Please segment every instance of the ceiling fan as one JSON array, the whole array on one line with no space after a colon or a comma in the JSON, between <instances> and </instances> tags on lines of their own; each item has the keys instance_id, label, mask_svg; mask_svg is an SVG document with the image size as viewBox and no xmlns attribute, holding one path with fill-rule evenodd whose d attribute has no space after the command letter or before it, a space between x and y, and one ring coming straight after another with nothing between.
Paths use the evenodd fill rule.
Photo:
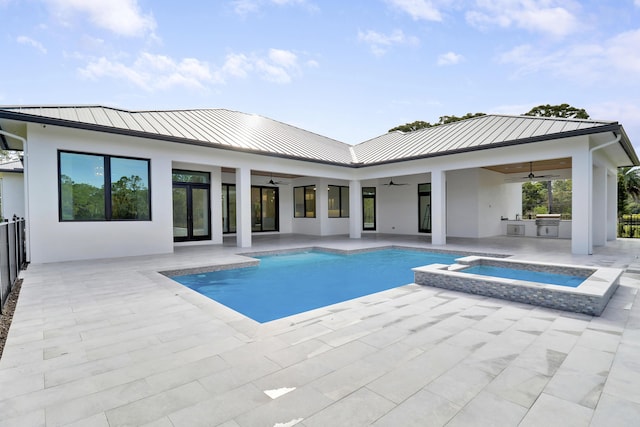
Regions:
<instances>
[{"instance_id":1,"label":"ceiling fan","mask_svg":"<svg viewBox=\"0 0 640 427\"><path fill-rule=\"evenodd\" d=\"M283 181L277 181L273 179L273 176L271 176L269 181L266 183L273 186L286 185L288 185L289 184Z\"/></svg>"},{"instance_id":2,"label":"ceiling fan","mask_svg":"<svg viewBox=\"0 0 640 427\"><path fill-rule=\"evenodd\" d=\"M519 180L527 179L531 181L531 180L535 180L553 178L559 177L559 175L537 175L533 173L532 164L534 162L529 162L529 168L530 170L528 175L523 177L514 178L511 180L521 181Z\"/></svg>"},{"instance_id":3,"label":"ceiling fan","mask_svg":"<svg viewBox=\"0 0 640 427\"><path fill-rule=\"evenodd\" d=\"M391 180L387 183L383 184L385 186L400 186L409 185L406 183L396 183L392 180L394 179L389 179Z\"/></svg>"}]
</instances>

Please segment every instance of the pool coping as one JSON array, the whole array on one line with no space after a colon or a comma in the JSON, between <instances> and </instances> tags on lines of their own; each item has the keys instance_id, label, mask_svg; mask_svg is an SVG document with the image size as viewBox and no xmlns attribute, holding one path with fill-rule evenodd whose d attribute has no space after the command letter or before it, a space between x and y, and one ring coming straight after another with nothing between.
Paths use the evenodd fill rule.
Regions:
<instances>
[{"instance_id":1,"label":"pool coping","mask_svg":"<svg viewBox=\"0 0 640 427\"><path fill-rule=\"evenodd\" d=\"M466 257L471 256L488 256L501 259L512 255L497 254L493 253L438 249L415 247L403 245L388 245L364 248L352 249L341 249L315 245L311 246L285 249L244 252L236 253L236 255L249 258L246 260L221 264L214 264L188 268L157 271L161 274L169 278L180 275L199 274L225 270L253 267L259 265L260 260L252 257L293 254L313 251L348 255L394 249L401 250L410 250L420 252L451 254L461 255Z\"/></svg>"},{"instance_id":2,"label":"pool coping","mask_svg":"<svg viewBox=\"0 0 640 427\"><path fill-rule=\"evenodd\" d=\"M604 309L619 285L619 280L623 273L623 269L604 267L589 267L567 264L533 262L481 256L469 256L456 260L456 265L432 264L414 268L414 280L417 284L470 293L567 311L599 316ZM481 275L463 272L464 269L476 265L507 266L513 268L560 273L584 277L584 281L576 288L559 285Z\"/></svg>"}]
</instances>

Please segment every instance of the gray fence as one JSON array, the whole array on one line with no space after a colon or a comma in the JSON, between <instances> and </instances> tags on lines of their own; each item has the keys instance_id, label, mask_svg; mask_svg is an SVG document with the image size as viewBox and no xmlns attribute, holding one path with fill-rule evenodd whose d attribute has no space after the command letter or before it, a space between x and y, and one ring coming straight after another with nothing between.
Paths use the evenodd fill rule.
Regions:
<instances>
[{"instance_id":1,"label":"gray fence","mask_svg":"<svg viewBox=\"0 0 640 427\"><path fill-rule=\"evenodd\" d=\"M0 223L0 309L4 311L4 306L8 296L17 280L19 272L26 267L27 262L26 258L25 219L14 218L12 221Z\"/></svg>"}]
</instances>

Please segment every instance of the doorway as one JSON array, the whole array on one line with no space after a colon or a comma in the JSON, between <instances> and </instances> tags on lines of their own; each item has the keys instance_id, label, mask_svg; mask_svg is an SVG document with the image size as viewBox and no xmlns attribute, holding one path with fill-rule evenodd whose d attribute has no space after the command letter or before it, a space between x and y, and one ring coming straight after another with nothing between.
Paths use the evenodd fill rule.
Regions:
<instances>
[{"instance_id":1,"label":"doorway","mask_svg":"<svg viewBox=\"0 0 640 427\"><path fill-rule=\"evenodd\" d=\"M210 174L207 172L201 172L181 170L173 170L173 234L175 242L206 240L211 239L210 183Z\"/></svg>"},{"instance_id":2,"label":"doorway","mask_svg":"<svg viewBox=\"0 0 640 427\"><path fill-rule=\"evenodd\" d=\"M419 232L427 233L431 233L431 183L426 183L418 185L419 209Z\"/></svg>"}]
</instances>

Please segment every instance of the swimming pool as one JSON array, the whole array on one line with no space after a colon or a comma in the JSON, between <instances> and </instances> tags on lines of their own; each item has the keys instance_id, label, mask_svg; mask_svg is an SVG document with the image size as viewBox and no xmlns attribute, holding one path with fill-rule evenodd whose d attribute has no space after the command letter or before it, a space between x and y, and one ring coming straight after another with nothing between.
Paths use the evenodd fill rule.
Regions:
<instances>
[{"instance_id":1,"label":"swimming pool","mask_svg":"<svg viewBox=\"0 0 640 427\"><path fill-rule=\"evenodd\" d=\"M551 284L576 288L585 280L585 277L539 271L535 271L501 267L486 265L476 265L460 271L465 273L509 279L513 279L533 282Z\"/></svg>"},{"instance_id":2,"label":"swimming pool","mask_svg":"<svg viewBox=\"0 0 640 427\"><path fill-rule=\"evenodd\" d=\"M452 264L461 254L431 252L401 249L386 249L347 255L314 251L255 257L261 260L259 266L197 274L170 276L176 281L244 315L262 323L285 317L378 292L413 283L413 267L435 263Z\"/></svg>"}]
</instances>

